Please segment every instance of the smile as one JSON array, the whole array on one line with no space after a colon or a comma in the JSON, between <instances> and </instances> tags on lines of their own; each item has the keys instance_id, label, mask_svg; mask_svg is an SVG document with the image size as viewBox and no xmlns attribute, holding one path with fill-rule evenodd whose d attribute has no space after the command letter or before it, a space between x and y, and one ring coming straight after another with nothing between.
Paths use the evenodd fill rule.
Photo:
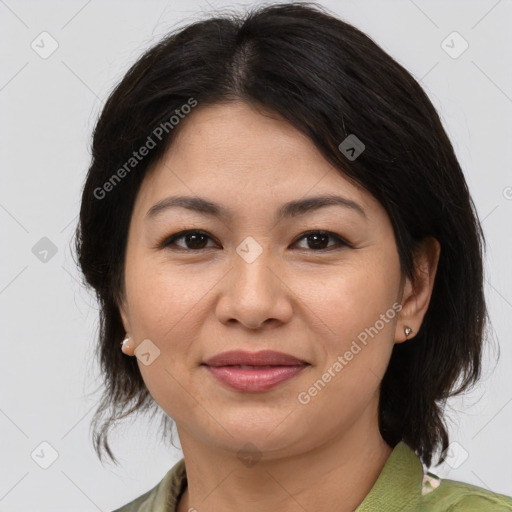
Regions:
<instances>
[{"instance_id":1,"label":"smile","mask_svg":"<svg viewBox=\"0 0 512 512\"><path fill-rule=\"evenodd\" d=\"M252 393L263 392L271 389L280 384L284 383L298 374L309 365L304 364L289 366L256 366L240 365L213 367L204 365L208 370L218 381L232 389L239 391Z\"/></svg>"}]
</instances>

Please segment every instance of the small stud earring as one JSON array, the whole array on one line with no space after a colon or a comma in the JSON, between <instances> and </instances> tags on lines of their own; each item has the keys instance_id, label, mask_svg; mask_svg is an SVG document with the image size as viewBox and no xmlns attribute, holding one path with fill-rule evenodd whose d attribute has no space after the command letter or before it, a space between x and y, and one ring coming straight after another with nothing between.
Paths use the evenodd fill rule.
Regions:
<instances>
[{"instance_id":1,"label":"small stud earring","mask_svg":"<svg viewBox=\"0 0 512 512\"><path fill-rule=\"evenodd\" d=\"M121 343L121 347L122 347L126 346L124 345L129 342L131 338L127 336Z\"/></svg>"},{"instance_id":2,"label":"small stud earring","mask_svg":"<svg viewBox=\"0 0 512 512\"><path fill-rule=\"evenodd\" d=\"M413 330L409 327L405 327L405 334L407 338L409 335L412 331Z\"/></svg>"}]
</instances>

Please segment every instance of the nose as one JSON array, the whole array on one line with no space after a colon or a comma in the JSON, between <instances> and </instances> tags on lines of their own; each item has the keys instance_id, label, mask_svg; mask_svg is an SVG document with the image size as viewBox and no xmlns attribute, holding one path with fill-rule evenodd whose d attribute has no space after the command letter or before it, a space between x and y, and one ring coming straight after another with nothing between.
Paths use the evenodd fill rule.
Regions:
<instances>
[{"instance_id":1,"label":"nose","mask_svg":"<svg viewBox=\"0 0 512 512\"><path fill-rule=\"evenodd\" d=\"M258 329L265 325L288 323L293 315L293 293L278 263L272 256L269 250L258 244L260 248L256 247L255 241L248 240L247 245L241 244L233 255L231 270L220 283L220 296L216 311L219 321L226 323L238 322L249 329Z\"/></svg>"}]
</instances>

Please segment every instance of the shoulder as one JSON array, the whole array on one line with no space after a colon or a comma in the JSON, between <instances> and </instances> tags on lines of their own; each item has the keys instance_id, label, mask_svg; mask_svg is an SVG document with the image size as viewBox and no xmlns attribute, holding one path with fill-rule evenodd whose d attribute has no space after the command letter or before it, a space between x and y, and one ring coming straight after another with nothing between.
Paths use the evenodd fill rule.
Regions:
<instances>
[{"instance_id":1,"label":"shoulder","mask_svg":"<svg viewBox=\"0 0 512 512\"><path fill-rule=\"evenodd\" d=\"M425 512L433 511L460 512L512 512L512 497L497 493L478 486L463 482L447 479L441 479L429 472L425 480L430 481L433 485L427 486L423 499L424 509Z\"/></svg>"},{"instance_id":2,"label":"shoulder","mask_svg":"<svg viewBox=\"0 0 512 512\"><path fill-rule=\"evenodd\" d=\"M186 471L183 457L169 470L159 483L143 494L132 501L111 512L175 512L177 508L177 504L180 496L187 484Z\"/></svg>"},{"instance_id":3,"label":"shoulder","mask_svg":"<svg viewBox=\"0 0 512 512\"><path fill-rule=\"evenodd\" d=\"M152 500L154 496L156 490L158 486L155 487L147 492L121 507L114 510L111 512L140 512L148 510L148 505Z\"/></svg>"}]
</instances>

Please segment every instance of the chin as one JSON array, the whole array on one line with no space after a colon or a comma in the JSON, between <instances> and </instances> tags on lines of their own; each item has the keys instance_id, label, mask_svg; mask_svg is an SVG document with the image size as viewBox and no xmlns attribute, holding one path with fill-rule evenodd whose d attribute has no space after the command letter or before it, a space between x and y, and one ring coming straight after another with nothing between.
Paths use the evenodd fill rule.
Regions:
<instances>
[{"instance_id":1,"label":"chin","mask_svg":"<svg viewBox=\"0 0 512 512\"><path fill-rule=\"evenodd\" d=\"M300 432L290 426L286 428L281 428L284 424L279 425L279 421L265 423L260 421L259 425L255 425L253 422L247 421L227 424L223 424L226 430L219 426L220 432L218 431L220 437L211 438L211 430L208 435L212 444L230 452L235 451L238 455L238 451L249 452L253 451L260 455L264 452L266 458L278 458L286 454L291 446L296 446L301 438ZM269 452L272 452L272 457Z\"/></svg>"}]
</instances>

